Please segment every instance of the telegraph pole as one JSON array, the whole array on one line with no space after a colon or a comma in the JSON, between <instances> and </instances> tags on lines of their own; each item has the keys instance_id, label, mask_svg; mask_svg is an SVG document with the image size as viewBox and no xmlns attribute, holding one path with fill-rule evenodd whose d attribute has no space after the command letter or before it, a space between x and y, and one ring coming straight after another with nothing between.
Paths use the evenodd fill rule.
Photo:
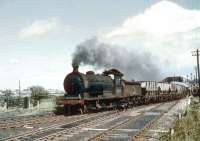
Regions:
<instances>
[{"instance_id":1,"label":"telegraph pole","mask_svg":"<svg viewBox=\"0 0 200 141\"><path fill-rule=\"evenodd\" d=\"M192 56L196 56L197 58L197 70L198 78L197 76L198 82L198 89L199 101L200 99L200 77L199 64L199 55L200 51L197 49L198 50L191 52L193 53Z\"/></svg>"},{"instance_id":2,"label":"telegraph pole","mask_svg":"<svg viewBox=\"0 0 200 141\"><path fill-rule=\"evenodd\" d=\"M198 81L198 77L197 79L198 76L197 71L197 67L195 65L195 82L197 85Z\"/></svg>"},{"instance_id":3,"label":"telegraph pole","mask_svg":"<svg viewBox=\"0 0 200 141\"><path fill-rule=\"evenodd\" d=\"M20 79L19 82L19 98L21 95L21 88Z\"/></svg>"},{"instance_id":4,"label":"telegraph pole","mask_svg":"<svg viewBox=\"0 0 200 141\"><path fill-rule=\"evenodd\" d=\"M190 73L190 78L189 85L191 89L190 92L191 95L192 93L192 82L193 84L192 79L192 73Z\"/></svg>"}]
</instances>

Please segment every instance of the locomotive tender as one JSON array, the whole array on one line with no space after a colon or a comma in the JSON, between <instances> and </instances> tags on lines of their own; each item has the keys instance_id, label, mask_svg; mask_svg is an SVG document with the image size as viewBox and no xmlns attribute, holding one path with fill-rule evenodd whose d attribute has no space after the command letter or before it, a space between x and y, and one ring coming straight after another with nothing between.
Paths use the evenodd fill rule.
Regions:
<instances>
[{"instance_id":1,"label":"locomotive tender","mask_svg":"<svg viewBox=\"0 0 200 141\"><path fill-rule=\"evenodd\" d=\"M113 69L105 71L100 75L93 72L89 71L85 74L79 72L78 69L79 65L73 62L73 71L65 77L64 82L65 95L61 102L65 109L68 114L79 111L79 112L84 113L90 110L111 109L129 107L136 105L139 105L151 103L161 102L179 99L185 96L188 92L188 87L184 83L180 82L166 83L162 82L150 81L132 82L122 79L123 75L119 70Z\"/></svg>"}]
</instances>

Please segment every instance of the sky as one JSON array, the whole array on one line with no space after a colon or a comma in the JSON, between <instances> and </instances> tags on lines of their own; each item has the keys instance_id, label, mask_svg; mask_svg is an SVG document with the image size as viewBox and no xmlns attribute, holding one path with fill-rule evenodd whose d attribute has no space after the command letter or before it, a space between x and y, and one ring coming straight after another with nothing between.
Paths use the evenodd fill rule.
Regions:
<instances>
[{"instance_id":1,"label":"sky","mask_svg":"<svg viewBox=\"0 0 200 141\"><path fill-rule=\"evenodd\" d=\"M19 80L21 81L21 87L24 88L34 85L40 85L46 88L50 88L63 90L63 81L65 76L72 71L71 65L72 61L72 55L77 45L86 40L96 37L101 42L108 44L120 46L125 48L138 50L138 52L150 52L162 72L162 77L173 75L186 75L194 72L195 60L192 56L191 52L199 47L200 43L200 0L173 0L169 1L165 0L98 0L11 0L0 0L0 89L17 89ZM80 71L84 72L94 68L91 66L80 66Z\"/></svg>"}]
</instances>

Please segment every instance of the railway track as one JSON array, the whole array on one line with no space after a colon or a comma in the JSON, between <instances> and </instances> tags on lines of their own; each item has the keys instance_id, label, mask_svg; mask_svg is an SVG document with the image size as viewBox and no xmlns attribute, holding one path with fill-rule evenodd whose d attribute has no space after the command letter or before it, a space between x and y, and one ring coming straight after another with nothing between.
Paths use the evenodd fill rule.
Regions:
<instances>
[{"instance_id":1,"label":"railway track","mask_svg":"<svg viewBox=\"0 0 200 141\"><path fill-rule=\"evenodd\" d=\"M27 122L32 121L34 122L34 119L37 124L37 120L41 119L45 119L50 117L54 117L55 115L51 112L47 112L46 114L46 112L42 114L30 115L24 116L20 116L4 117L0 117L0 129L12 128L21 127L27 123ZM21 124L23 125L18 125Z\"/></svg>"},{"instance_id":2,"label":"railway track","mask_svg":"<svg viewBox=\"0 0 200 141\"><path fill-rule=\"evenodd\" d=\"M154 111L158 111L157 108L158 108L162 105L159 105L151 109L146 113L141 114L137 116L131 118L131 117L126 121L123 122L118 125L117 124L113 127L106 130L105 131L98 134L88 140L89 141L105 141L103 140L109 141L116 140L116 139L120 141L130 140L131 141L141 141L146 132L154 126L154 124L156 124L159 119L159 118L163 116L165 112L169 110L176 105L177 102L173 102L175 103L170 104L168 108L167 109L156 114L155 113L153 114Z\"/></svg>"},{"instance_id":3,"label":"railway track","mask_svg":"<svg viewBox=\"0 0 200 141\"><path fill-rule=\"evenodd\" d=\"M38 124L40 124L46 122L53 122L59 119L56 116L52 114L46 114L48 115L32 116L26 117L10 118L4 119L0 119L0 129L16 128L27 126L34 126Z\"/></svg>"},{"instance_id":4,"label":"railway track","mask_svg":"<svg viewBox=\"0 0 200 141\"><path fill-rule=\"evenodd\" d=\"M121 128L124 128L125 127L132 122L137 122L135 121L143 117L145 113L146 112L143 112L141 113L140 114L136 116L130 117L126 120L122 122L117 124L110 128L100 133L89 139L87 140L90 141L97 141L102 140L109 136L113 135L116 131L117 130ZM150 109L151 111L155 110L163 104L158 104L158 105Z\"/></svg>"},{"instance_id":5,"label":"railway track","mask_svg":"<svg viewBox=\"0 0 200 141\"><path fill-rule=\"evenodd\" d=\"M51 115L53 115L53 113L48 111L44 111L40 112L39 111L36 113L32 113L31 109L29 112L27 111L24 113L25 112L20 111L22 112L18 111L19 112L14 111L10 111L0 112L0 121L2 120L6 120L7 118L7 120L11 119L12 120L14 116L14 119L29 118L40 116ZM28 114L24 114L27 113L30 113Z\"/></svg>"},{"instance_id":6,"label":"railway track","mask_svg":"<svg viewBox=\"0 0 200 141\"><path fill-rule=\"evenodd\" d=\"M66 129L59 132L54 133L44 137L38 139L35 141L41 141L58 140L71 140L67 137L72 135L70 134L79 134L79 131L80 133L82 129L87 128L91 128L97 125L106 124L114 122L113 126L111 123L111 129L110 130L114 129L137 118L138 118L144 114L143 112L137 116L133 118L124 118L124 114L130 113L129 112L134 109L129 109L129 110L117 113L115 113L111 115L104 117L99 118L91 121L87 123L81 124L81 125L70 128L66 128ZM72 140L79 140L79 138L74 138L74 139L70 139ZM99 134L101 135L107 132L106 130L105 132ZM146 106L141 106L140 109L144 109L142 108ZM159 107L161 104L156 105ZM115 124L117 121L118 123L115 126ZM98 135L93 138L95 138L100 135ZM155 108L154 106L153 110ZM81 139L84 140L86 139ZM91 140L93 139L88 139Z\"/></svg>"},{"instance_id":7,"label":"railway track","mask_svg":"<svg viewBox=\"0 0 200 141\"><path fill-rule=\"evenodd\" d=\"M139 113L135 115L128 115L134 110L132 109L124 112L120 112L116 115L113 117L107 119L98 120L97 122L93 121L93 123L88 126L85 123L83 126L79 127L74 130L68 129L67 131L60 133L56 133L43 138L36 140L39 141L47 141L51 140L60 141L66 141L64 140L71 141L75 140L88 141L99 141L97 140L105 141L103 140L110 141L117 140L121 141L132 140L135 135L139 137L142 137L142 135L140 131L141 130L145 133L143 129L144 128L148 129L150 122L152 126L153 121L156 122L156 121L162 112L167 112L169 108L174 106L177 102L171 102L169 103L163 103L150 107L146 107L145 112L143 112L145 106L140 109L136 109ZM161 107L165 107L166 108L161 109L159 108ZM157 112L156 114L154 113Z\"/></svg>"},{"instance_id":8,"label":"railway track","mask_svg":"<svg viewBox=\"0 0 200 141\"><path fill-rule=\"evenodd\" d=\"M64 135L68 135L72 133L74 133L80 131L80 129L84 128L88 128L93 126L99 123L103 123L102 122L107 120L110 119L117 118L118 114L119 113L115 113L113 114L112 114L108 116L98 117L98 118L93 120L86 123L81 124L77 126L75 126L71 128L66 128L63 130L59 132L52 134L48 136L43 137L36 140L34 141L44 141L53 140L57 138L58 137L62 137Z\"/></svg>"},{"instance_id":9,"label":"railway track","mask_svg":"<svg viewBox=\"0 0 200 141\"><path fill-rule=\"evenodd\" d=\"M70 128L76 127L80 125L96 119L97 118L101 118L101 117L110 115L116 112L111 111L113 112L106 112L95 114L84 115L73 117L67 120L61 121L60 122L49 126L41 129L33 130L27 132L14 136L2 139L0 140L5 141L15 141L19 140L22 141L26 141L35 140L44 136L48 136L48 135L56 132L56 133L65 129Z\"/></svg>"},{"instance_id":10,"label":"railway track","mask_svg":"<svg viewBox=\"0 0 200 141\"><path fill-rule=\"evenodd\" d=\"M174 102L170 107L168 107L166 111L163 111L157 116L149 122L136 134L135 135L131 140L132 141L138 141L144 138L144 135L151 129L155 126L158 121L162 116L173 108L179 101Z\"/></svg>"},{"instance_id":11,"label":"railway track","mask_svg":"<svg viewBox=\"0 0 200 141\"><path fill-rule=\"evenodd\" d=\"M59 121L64 121L70 119L76 118L80 118L84 115L76 115L67 117L62 115L58 116L57 116L53 114L44 114L46 115L29 116L16 117L10 118L0 118L0 129L18 128L27 128L41 126L41 124L47 124L48 126L48 123L53 124L61 122Z\"/></svg>"},{"instance_id":12,"label":"railway track","mask_svg":"<svg viewBox=\"0 0 200 141\"><path fill-rule=\"evenodd\" d=\"M163 103L152 105L145 105L137 107L133 109L129 109L126 111L122 111L118 112L114 111L109 111L101 113L91 114L87 115L71 116L67 120L56 122L51 125L47 127L22 133L15 136L2 139L2 141L29 141L33 140L36 141L63 140L61 141L68 140L84 140L91 141L116 140L116 139L124 141L126 140L130 140L134 141L139 140L144 136L146 132L154 126L159 118L161 117L169 110L174 106L175 106L178 101L174 102ZM163 109L160 107L165 107Z\"/></svg>"}]
</instances>

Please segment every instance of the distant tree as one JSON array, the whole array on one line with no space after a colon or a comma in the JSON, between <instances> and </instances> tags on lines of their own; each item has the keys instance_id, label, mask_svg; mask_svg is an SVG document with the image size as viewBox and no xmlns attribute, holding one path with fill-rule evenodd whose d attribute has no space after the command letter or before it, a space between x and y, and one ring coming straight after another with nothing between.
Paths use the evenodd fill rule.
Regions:
<instances>
[{"instance_id":1,"label":"distant tree","mask_svg":"<svg viewBox=\"0 0 200 141\"><path fill-rule=\"evenodd\" d=\"M3 93L6 97L8 97L12 96L13 92L9 89L7 89L1 92Z\"/></svg>"},{"instance_id":2,"label":"distant tree","mask_svg":"<svg viewBox=\"0 0 200 141\"><path fill-rule=\"evenodd\" d=\"M46 98L48 96L48 92L49 91L45 90L46 89L40 86L32 86L31 88L30 86L31 96L34 100L39 100L39 102L42 98Z\"/></svg>"},{"instance_id":3,"label":"distant tree","mask_svg":"<svg viewBox=\"0 0 200 141\"><path fill-rule=\"evenodd\" d=\"M133 82L135 82L135 79L130 80Z\"/></svg>"},{"instance_id":4,"label":"distant tree","mask_svg":"<svg viewBox=\"0 0 200 141\"><path fill-rule=\"evenodd\" d=\"M13 92L9 89L7 89L1 92L3 93L5 97L4 102L8 103L7 104L7 107L5 108L9 109L7 108L13 104L10 104L9 99L11 99L11 97L13 94Z\"/></svg>"}]
</instances>

